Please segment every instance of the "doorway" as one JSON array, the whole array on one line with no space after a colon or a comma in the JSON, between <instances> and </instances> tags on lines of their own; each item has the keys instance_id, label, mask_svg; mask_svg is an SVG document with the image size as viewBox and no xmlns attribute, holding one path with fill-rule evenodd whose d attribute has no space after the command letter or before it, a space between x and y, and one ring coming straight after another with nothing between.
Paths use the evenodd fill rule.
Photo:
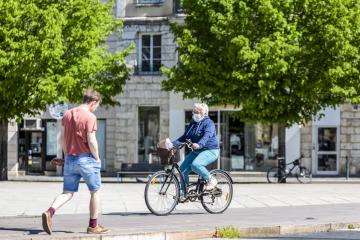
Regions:
<instances>
[{"instance_id":1,"label":"doorway","mask_svg":"<svg viewBox=\"0 0 360 240\"><path fill-rule=\"evenodd\" d=\"M313 141L314 158L315 166L315 170L317 174L328 175L335 175L339 173L339 127L335 126L316 126L314 130L315 134Z\"/></svg>"}]
</instances>

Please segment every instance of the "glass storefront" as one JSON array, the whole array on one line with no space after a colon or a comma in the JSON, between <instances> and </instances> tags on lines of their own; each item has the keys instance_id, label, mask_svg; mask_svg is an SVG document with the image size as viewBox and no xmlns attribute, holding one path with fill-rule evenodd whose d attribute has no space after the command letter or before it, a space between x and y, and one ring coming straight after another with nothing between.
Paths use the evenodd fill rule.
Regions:
<instances>
[{"instance_id":1,"label":"glass storefront","mask_svg":"<svg viewBox=\"0 0 360 240\"><path fill-rule=\"evenodd\" d=\"M276 166L276 155L278 150L277 125L253 124L249 124L234 116L234 111L209 111L209 117L214 121L220 144L221 155L219 161L214 163L209 166L209 169L220 168L229 171L267 171L268 167ZM185 111L185 128L191 120L192 115L192 111Z\"/></svg>"},{"instance_id":2,"label":"glass storefront","mask_svg":"<svg viewBox=\"0 0 360 240\"><path fill-rule=\"evenodd\" d=\"M52 172L56 172L56 167L50 163L51 159L56 158L58 145L57 140L57 135L58 133L56 120L52 119L42 119L41 128L37 129L33 128L25 127L24 123L19 125L18 154L19 170L23 170L27 174L44 174L45 171ZM100 157L102 160L102 169L105 169L106 163L106 120L100 119L97 122L98 130L97 128L96 136L98 143Z\"/></svg>"},{"instance_id":3,"label":"glass storefront","mask_svg":"<svg viewBox=\"0 0 360 240\"><path fill-rule=\"evenodd\" d=\"M30 126L23 123L19 125L19 129L20 129L19 133L18 146L18 156L19 170L23 170L27 174L42 174L45 169L45 161L44 161L46 154L46 143L45 145L46 134L44 126L45 122L42 122L41 127L37 126Z\"/></svg>"}]
</instances>

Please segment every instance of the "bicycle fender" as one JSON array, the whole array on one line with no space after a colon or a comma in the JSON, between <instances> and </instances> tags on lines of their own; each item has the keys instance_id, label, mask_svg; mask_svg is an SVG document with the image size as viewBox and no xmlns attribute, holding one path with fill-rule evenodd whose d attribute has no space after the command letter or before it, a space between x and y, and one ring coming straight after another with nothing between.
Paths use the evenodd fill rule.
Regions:
<instances>
[{"instance_id":1,"label":"bicycle fender","mask_svg":"<svg viewBox=\"0 0 360 240\"><path fill-rule=\"evenodd\" d=\"M230 180L233 185L233 181L229 173L224 170L220 169L213 169L215 170L211 170L210 173L210 174L214 172L220 172L227 176L227 178L228 176Z\"/></svg>"}]
</instances>

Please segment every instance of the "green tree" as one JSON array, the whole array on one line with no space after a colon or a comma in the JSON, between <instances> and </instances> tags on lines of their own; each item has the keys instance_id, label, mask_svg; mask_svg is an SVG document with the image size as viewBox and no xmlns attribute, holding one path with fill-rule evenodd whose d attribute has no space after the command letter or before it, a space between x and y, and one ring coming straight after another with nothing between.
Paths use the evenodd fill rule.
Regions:
<instances>
[{"instance_id":1,"label":"green tree","mask_svg":"<svg viewBox=\"0 0 360 240\"><path fill-rule=\"evenodd\" d=\"M26 114L32 115L46 109L47 105L58 101L73 102L78 102L81 98L84 89L91 87L99 91L103 96L103 104L117 104L111 97L122 91L122 87L129 75L129 71L124 63L124 58L129 53L130 48L115 54L108 52L105 42L110 34L117 34L122 25L112 14L113 8L112 2L106 3L96 0L7 0L0 2L0 115L2 143L0 149L0 179L6 179L6 160L7 124L10 119L20 119Z\"/></svg>"},{"instance_id":2,"label":"green tree","mask_svg":"<svg viewBox=\"0 0 360 240\"><path fill-rule=\"evenodd\" d=\"M296 123L305 123L312 119L317 112L325 107L334 107L347 101L360 101L360 56L359 52L360 42L360 0L189 0L183 0L183 8L186 13L185 24L173 24L172 29L178 44L179 64L170 69L162 69L169 79L162 84L164 89L182 93L187 98L197 97L209 103L231 105L241 108L239 116L250 121L275 122L285 125Z\"/></svg>"}]
</instances>

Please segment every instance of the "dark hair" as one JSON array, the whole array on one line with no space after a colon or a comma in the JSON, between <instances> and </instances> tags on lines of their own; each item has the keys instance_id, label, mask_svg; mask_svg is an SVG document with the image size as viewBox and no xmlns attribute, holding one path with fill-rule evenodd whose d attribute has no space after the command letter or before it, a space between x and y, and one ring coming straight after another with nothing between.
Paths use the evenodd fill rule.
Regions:
<instances>
[{"instance_id":1,"label":"dark hair","mask_svg":"<svg viewBox=\"0 0 360 240\"><path fill-rule=\"evenodd\" d=\"M89 89L87 90L86 90L83 96L82 104L83 103L84 103L88 104L92 102L92 101L101 102L101 97L100 93L93 89Z\"/></svg>"}]
</instances>

